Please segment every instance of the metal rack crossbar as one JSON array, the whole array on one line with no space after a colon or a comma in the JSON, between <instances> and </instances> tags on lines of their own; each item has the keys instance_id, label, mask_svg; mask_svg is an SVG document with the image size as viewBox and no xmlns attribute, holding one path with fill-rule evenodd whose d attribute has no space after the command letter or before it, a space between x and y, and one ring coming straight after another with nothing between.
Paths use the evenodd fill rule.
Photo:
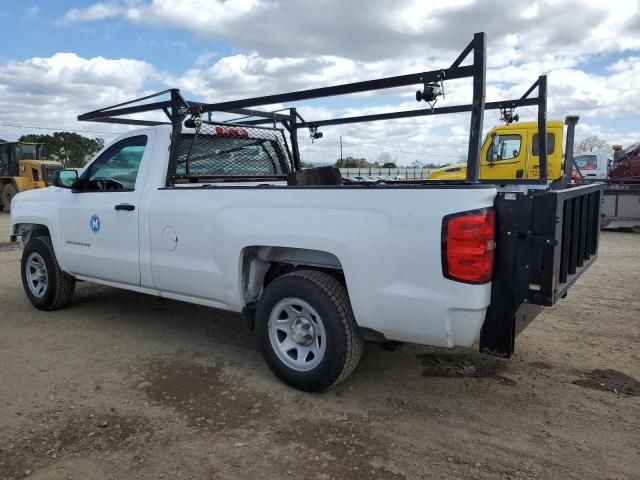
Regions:
<instances>
[{"instance_id":1,"label":"metal rack crossbar","mask_svg":"<svg viewBox=\"0 0 640 480\"><path fill-rule=\"evenodd\" d=\"M537 106L538 115L539 169L539 183L547 183L547 145L546 124L547 80L545 75L540 76L520 98L495 102L485 102L486 74L486 33L476 33L471 41L464 49L449 68L291 92L215 103L205 103L185 100L178 89L170 89L140 98L83 114L78 116L78 120L143 126L172 125L172 146L169 167L167 174L167 186L173 185L178 161L178 146L184 122L187 116L215 112L233 113L244 117L233 122L239 126L281 125L289 132L294 170L300 169L300 156L297 139L298 129L315 129L326 126L408 118L435 115L470 112L470 127L468 147L466 184L479 183L480 155L484 111L498 109L502 111L527 106ZM424 91L417 91L416 99L426 101L431 107L375 114L307 121L303 119L294 107L275 112L261 111L256 107L395 88L411 85L423 85ZM439 107L434 107L436 99L442 92L437 89L445 81L472 78L473 90L471 103ZM121 118L129 115L162 110L169 121L162 121ZM171 95L169 100L140 103L166 94ZM516 183L533 183L532 179L519 179ZM469 56L471 60L470 65L461 65ZM531 96L536 89L537 95Z\"/></svg>"}]
</instances>

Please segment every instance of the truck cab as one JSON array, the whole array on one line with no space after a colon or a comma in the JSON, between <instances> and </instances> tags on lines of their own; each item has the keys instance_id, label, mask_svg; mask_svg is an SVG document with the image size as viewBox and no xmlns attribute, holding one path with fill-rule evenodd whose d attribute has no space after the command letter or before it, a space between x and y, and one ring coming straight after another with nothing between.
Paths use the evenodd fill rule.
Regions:
<instances>
[{"instance_id":1,"label":"truck cab","mask_svg":"<svg viewBox=\"0 0 640 480\"><path fill-rule=\"evenodd\" d=\"M493 127L485 138L481 148L480 171L480 179L539 179L538 122L517 122ZM548 179L558 179L562 173L562 156L563 122L558 120L547 121L547 155ZM460 163L439 168L429 172L428 180L449 180L464 179L466 175L466 163Z\"/></svg>"},{"instance_id":2,"label":"truck cab","mask_svg":"<svg viewBox=\"0 0 640 480\"><path fill-rule=\"evenodd\" d=\"M584 152L574 157L574 164L571 175L573 181L579 183L584 180L603 180L608 178L608 167L613 161L606 152Z\"/></svg>"}]
</instances>

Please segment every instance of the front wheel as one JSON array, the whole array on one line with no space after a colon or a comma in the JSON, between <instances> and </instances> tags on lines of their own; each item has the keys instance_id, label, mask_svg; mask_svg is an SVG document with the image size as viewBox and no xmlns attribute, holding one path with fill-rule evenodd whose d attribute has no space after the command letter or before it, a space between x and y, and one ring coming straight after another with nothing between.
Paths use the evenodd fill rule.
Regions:
<instances>
[{"instance_id":1,"label":"front wheel","mask_svg":"<svg viewBox=\"0 0 640 480\"><path fill-rule=\"evenodd\" d=\"M22 281L25 292L31 303L37 308L43 310L53 310L65 307L72 301L75 289L75 278L61 270L57 261L50 237L37 237L30 240L25 247L22 255L21 266Z\"/></svg>"},{"instance_id":2,"label":"front wheel","mask_svg":"<svg viewBox=\"0 0 640 480\"><path fill-rule=\"evenodd\" d=\"M256 311L256 331L263 356L275 375L288 385L304 391L318 391L326 389L348 377L359 363L363 349L363 339L356 324L345 286L327 273L310 270L299 270L279 277L269 284L258 303Z\"/></svg>"}]
</instances>

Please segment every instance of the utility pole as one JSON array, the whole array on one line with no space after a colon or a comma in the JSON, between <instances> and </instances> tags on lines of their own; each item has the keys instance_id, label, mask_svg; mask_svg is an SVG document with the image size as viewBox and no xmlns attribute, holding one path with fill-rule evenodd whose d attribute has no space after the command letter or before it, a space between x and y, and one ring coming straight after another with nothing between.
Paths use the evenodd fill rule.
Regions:
<instances>
[{"instance_id":1,"label":"utility pole","mask_svg":"<svg viewBox=\"0 0 640 480\"><path fill-rule=\"evenodd\" d=\"M343 158L343 153L342 140L342 136L340 136L340 159L342 162Z\"/></svg>"}]
</instances>

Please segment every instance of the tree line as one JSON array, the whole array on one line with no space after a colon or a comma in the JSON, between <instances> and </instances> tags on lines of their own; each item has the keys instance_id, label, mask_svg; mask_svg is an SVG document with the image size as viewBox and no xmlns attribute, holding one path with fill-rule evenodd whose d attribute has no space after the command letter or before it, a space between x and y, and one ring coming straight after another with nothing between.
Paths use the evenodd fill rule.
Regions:
<instances>
[{"instance_id":1,"label":"tree line","mask_svg":"<svg viewBox=\"0 0 640 480\"><path fill-rule=\"evenodd\" d=\"M397 161L397 158L388 152L382 152L375 161L370 161L365 158L360 158L349 156L336 161L335 166L339 168L381 168L394 169L399 168ZM430 163L426 163L416 160L408 166L412 168L436 168L437 165Z\"/></svg>"},{"instance_id":2,"label":"tree line","mask_svg":"<svg viewBox=\"0 0 640 480\"><path fill-rule=\"evenodd\" d=\"M101 138L90 138L71 132L54 132L50 134L29 134L20 136L17 141L27 143L40 143L44 144L45 154L45 158L59 161L66 167L75 168L80 167L97 152L104 147L104 140Z\"/></svg>"},{"instance_id":3,"label":"tree line","mask_svg":"<svg viewBox=\"0 0 640 480\"><path fill-rule=\"evenodd\" d=\"M64 132L60 131L49 134L29 134L21 136L18 141L28 143L44 143L46 158L60 161L66 167L75 168L83 166L89 158L104 147L104 140L100 138L90 138L71 132ZM385 168L394 169L399 168L397 158L388 152L382 152L374 162L362 157L347 156L334 162L337 168ZM602 138L595 136L589 136L576 143L574 150L575 154L584 152L603 151L610 152L612 148ZM437 168L438 165L415 160L408 167L415 168ZM461 161L467 160L465 156ZM5 141L0 138L0 143Z\"/></svg>"},{"instance_id":4,"label":"tree line","mask_svg":"<svg viewBox=\"0 0 640 480\"><path fill-rule=\"evenodd\" d=\"M349 156L336 161L335 166L339 168L388 168L393 169L398 168L397 159L387 151L379 155L377 160L371 161L365 158L360 158ZM608 144L605 140L595 135L591 135L575 143L574 152L576 154L588 152L605 152L610 153L612 150L612 146ZM437 168L441 166L431 163L427 163L416 160L408 166L412 168ZM461 155L458 162L466 162L466 155Z\"/></svg>"}]
</instances>

